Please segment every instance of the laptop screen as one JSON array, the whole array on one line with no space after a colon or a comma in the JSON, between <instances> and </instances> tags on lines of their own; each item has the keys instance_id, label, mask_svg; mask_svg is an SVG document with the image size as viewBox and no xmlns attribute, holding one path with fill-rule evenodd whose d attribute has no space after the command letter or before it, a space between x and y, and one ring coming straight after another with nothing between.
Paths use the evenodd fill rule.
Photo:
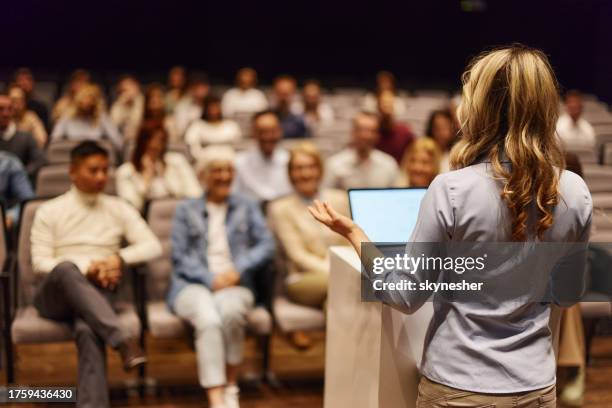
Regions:
<instances>
[{"instance_id":1,"label":"laptop screen","mask_svg":"<svg viewBox=\"0 0 612 408\"><path fill-rule=\"evenodd\" d=\"M349 189L349 200L352 219L359 225L373 242L389 242L402 243L408 241L416 224L421 202L426 190L425 188L390 188L386 189Z\"/></svg>"}]
</instances>

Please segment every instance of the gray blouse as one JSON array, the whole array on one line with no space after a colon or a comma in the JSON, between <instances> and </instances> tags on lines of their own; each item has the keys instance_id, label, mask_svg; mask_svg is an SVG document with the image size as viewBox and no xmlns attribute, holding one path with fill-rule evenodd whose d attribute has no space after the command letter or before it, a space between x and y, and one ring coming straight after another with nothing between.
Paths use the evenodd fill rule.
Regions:
<instances>
[{"instance_id":1,"label":"gray blouse","mask_svg":"<svg viewBox=\"0 0 612 408\"><path fill-rule=\"evenodd\" d=\"M548 302L436 302L434 296L434 316L427 335L421 368L422 374L433 381L463 390L484 393L515 393L539 389L554 384L556 379L556 365L549 323L551 307ZM500 183L492 177L490 162L484 161L462 169L438 175L431 184L422 202L417 223L410 239L411 243L465 241L484 243L511 241L511 216L506 204L500 197ZM587 186L579 176L569 171L563 171L560 178L560 201L554 210L554 224L544 233L543 242L588 242L592 213L592 200ZM425 302L427 296L403 296L401 306L409 312L415 311ZM546 286L551 274L535 268L529 274L529 284ZM390 272L384 280L390 282L397 281L402 274ZM497 272L483 270L482 282L499 277L486 274Z\"/></svg>"}]
</instances>

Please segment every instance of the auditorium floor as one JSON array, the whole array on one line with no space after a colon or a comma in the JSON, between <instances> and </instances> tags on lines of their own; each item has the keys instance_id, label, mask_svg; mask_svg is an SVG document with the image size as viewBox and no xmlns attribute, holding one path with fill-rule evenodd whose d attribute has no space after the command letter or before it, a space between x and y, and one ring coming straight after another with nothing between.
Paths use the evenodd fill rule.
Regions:
<instances>
[{"instance_id":1,"label":"auditorium floor","mask_svg":"<svg viewBox=\"0 0 612 408\"><path fill-rule=\"evenodd\" d=\"M125 386L136 376L122 372L116 353L109 352L109 375L113 407L185 408L205 407L203 394L196 383L196 366L193 352L186 341L162 341L149 339L148 343L150 362L148 368L148 376L157 380L157 387L149 387L148 394L142 400ZM308 408L323 407L324 333L316 333L314 347L305 352L297 351L289 345L284 338L277 336L273 339L273 351L272 368L283 383L283 388L276 390L264 385L260 386L248 381L242 386L241 408L277 408L290 406L294 408ZM19 363L17 373L17 383L31 385L64 385L74 383L76 378L76 359L74 346L68 343L39 346L26 345L18 347ZM593 347L594 361L587 372L587 393L584 407L591 408L612 407L612 337L597 337ZM245 376L255 372L260 361L255 349L255 339L249 339L247 343ZM13 404L15 408L37 407L41 405ZM5 373L0 371L0 384L5 384ZM61 407L58 403L52 407Z\"/></svg>"}]
</instances>

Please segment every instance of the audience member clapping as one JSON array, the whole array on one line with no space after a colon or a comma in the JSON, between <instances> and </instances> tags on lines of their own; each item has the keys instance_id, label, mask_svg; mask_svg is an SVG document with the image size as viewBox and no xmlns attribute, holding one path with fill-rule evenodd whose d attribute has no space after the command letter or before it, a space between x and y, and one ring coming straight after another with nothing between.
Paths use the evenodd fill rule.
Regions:
<instances>
[{"instance_id":1,"label":"audience member clapping","mask_svg":"<svg viewBox=\"0 0 612 408\"><path fill-rule=\"evenodd\" d=\"M352 142L351 146L334 155L328 159L324 180L324 185L333 188L345 189L356 188L389 187L395 184L398 176L398 165L393 157L375 148L380 138L378 117L374 113L362 112L353 119Z\"/></svg>"},{"instance_id":2,"label":"audience member clapping","mask_svg":"<svg viewBox=\"0 0 612 408\"><path fill-rule=\"evenodd\" d=\"M301 113L299 113L299 102L295 100L296 88L296 82L294 78L290 76L284 75L276 78L274 82L274 109L280 119L283 135L286 139L309 137L310 131Z\"/></svg>"},{"instance_id":3,"label":"audience member clapping","mask_svg":"<svg viewBox=\"0 0 612 408\"><path fill-rule=\"evenodd\" d=\"M32 134L38 145L42 150L46 145L48 136L45 126L35 112L27 108L27 104L25 92L21 88L16 85L11 85L7 91L12 102L13 112L13 119L16 125L18 131Z\"/></svg>"},{"instance_id":4,"label":"audience member clapping","mask_svg":"<svg viewBox=\"0 0 612 408\"><path fill-rule=\"evenodd\" d=\"M239 70L236 77L236 86L230 89L223 95L222 104L222 111L224 116L229 117L242 113L251 114L262 111L269 107L267 99L262 91L256 88L257 82L257 72L252 68L246 67Z\"/></svg>"},{"instance_id":5,"label":"audience member clapping","mask_svg":"<svg viewBox=\"0 0 612 408\"><path fill-rule=\"evenodd\" d=\"M164 128L153 123L145 123L136 140L136 144L130 161L125 163L118 168L116 176L117 191L118 195L134 206L137 210L142 210L146 201L159 198L169 197L182 198L199 196L202 192L197 179L188 161L181 153L167 152L168 135Z\"/></svg>"},{"instance_id":6,"label":"audience member clapping","mask_svg":"<svg viewBox=\"0 0 612 408\"><path fill-rule=\"evenodd\" d=\"M556 130L558 135L566 150L571 151L576 148L595 148L595 133L591 124L582 118L583 108L583 102L581 93L575 90L571 90L566 92L564 97L565 113L560 116L558 120Z\"/></svg>"},{"instance_id":7,"label":"audience member clapping","mask_svg":"<svg viewBox=\"0 0 612 408\"><path fill-rule=\"evenodd\" d=\"M61 119L56 124L51 134L51 143L62 139L75 140L81 140L85 139L94 140L108 139L114 146L119 151L123 144L123 139L115 124L111 121L104 108L104 104L100 88L96 85L90 84L80 86L74 97L74 107Z\"/></svg>"},{"instance_id":8,"label":"audience member clapping","mask_svg":"<svg viewBox=\"0 0 612 408\"><path fill-rule=\"evenodd\" d=\"M450 110L437 110L432 112L429 118L426 129L426 136L434 140L440 149L442 153L440 164L440 172L446 172L450 170L449 159L451 150L457 139L457 130L454 123L455 123L454 118Z\"/></svg>"},{"instance_id":9,"label":"audience member clapping","mask_svg":"<svg viewBox=\"0 0 612 408\"><path fill-rule=\"evenodd\" d=\"M396 98L391 91L385 90L378 95L378 106L380 133L380 137L377 146L378 149L390 155L399 163L407 147L414 141L415 137L408 125L404 123L397 121L394 111L394 103Z\"/></svg>"},{"instance_id":10,"label":"audience member clapping","mask_svg":"<svg viewBox=\"0 0 612 408\"><path fill-rule=\"evenodd\" d=\"M134 76L126 75L119 80L116 90L117 96L110 109L110 117L113 122L118 128L126 141L134 141L138 132L143 117L144 105L144 97L141 91L139 82Z\"/></svg>"},{"instance_id":11,"label":"audience member clapping","mask_svg":"<svg viewBox=\"0 0 612 408\"><path fill-rule=\"evenodd\" d=\"M41 205L36 212L31 234L32 269L43 279L34 297L34 304L40 315L45 318L73 324L78 354L77 406L110 407L105 365L105 349L107 345L118 351L121 355L123 366L127 370L146 363L146 358L136 339L132 338L128 327L122 325L114 308L119 305L116 292L123 280L123 266L148 261L162 254L160 243L136 210L120 198L103 194L108 178L109 159L107 151L92 141L84 141L72 150L70 173L73 184L70 191ZM121 249L120 244L125 240L129 245Z\"/></svg>"},{"instance_id":12,"label":"audience member clapping","mask_svg":"<svg viewBox=\"0 0 612 408\"><path fill-rule=\"evenodd\" d=\"M278 116L274 111L264 111L255 115L253 119L253 134L256 144L239 154L236 161L236 179L234 185L236 191L249 195L259 200L269 201L291 192L292 190L287 173L287 165L289 158L289 153L279 145L283 135Z\"/></svg>"},{"instance_id":13,"label":"audience member clapping","mask_svg":"<svg viewBox=\"0 0 612 408\"><path fill-rule=\"evenodd\" d=\"M26 106L27 109L34 112L42 122L46 129L49 124L48 109L45 103L34 98L35 79L29 68L20 68L15 72L13 80L16 85L22 89L25 94Z\"/></svg>"},{"instance_id":14,"label":"audience member clapping","mask_svg":"<svg viewBox=\"0 0 612 408\"><path fill-rule=\"evenodd\" d=\"M30 199L35 196L26 172L18 158L8 152L0 151L0 203L7 209L5 222L7 229L11 228L18 222L19 216L19 204L23 201Z\"/></svg>"},{"instance_id":15,"label":"audience member clapping","mask_svg":"<svg viewBox=\"0 0 612 408\"><path fill-rule=\"evenodd\" d=\"M274 201L268 207L268 215L271 227L275 234L282 250L288 270L288 276L286 280L286 293L290 300L296 303L316 308L324 308L327 297L327 288L329 273L329 261L328 248L332 245L344 245L348 243L337 234L333 234L310 216L307 207L316 199L327 202L335 209L346 215L348 214L347 192L339 190L321 188L324 166L322 157L315 146L307 141L294 147L290 152L288 167L289 176L294 190L292 194ZM291 342L299 348L308 348L312 342L305 332L298 331L290 334Z\"/></svg>"},{"instance_id":16,"label":"audience member clapping","mask_svg":"<svg viewBox=\"0 0 612 408\"><path fill-rule=\"evenodd\" d=\"M173 66L168 73L167 86L167 91L165 97L165 109L168 114L172 114L174 111L176 106L186 94L187 84L187 77L186 70L180 66Z\"/></svg>"},{"instance_id":17,"label":"audience member clapping","mask_svg":"<svg viewBox=\"0 0 612 408\"><path fill-rule=\"evenodd\" d=\"M202 149L209 145L218 144L222 144L235 145L239 143L242 137L242 132L236 121L225 119L222 114L220 98L214 95L208 95L205 99L201 118L192 122L185 134L185 141L189 147L193 157L197 159L201 153Z\"/></svg>"},{"instance_id":18,"label":"audience member clapping","mask_svg":"<svg viewBox=\"0 0 612 408\"><path fill-rule=\"evenodd\" d=\"M195 345L197 356L199 383L206 389L209 406L216 408L239 408L237 379L242 358L247 314L255 304L255 277L262 268L269 267L274 255L274 240L268 229L259 205L246 197L230 193L234 172L234 152L229 146L209 146L203 154L197 167L206 191L203 197L187 200L180 204L176 211L171 238L173 271L168 298L168 303L174 312L194 327Z\"/></svg>"},{"instance_id":19,"label":"audience member clapping","mask_svg":"<svg viewBox=\"0 0 612 408\"><path fill-rule=\"evenodd\" d=\"M401 162L401 172L398 184L401 187L427 187L440 172L440 165L442 153L436 142L429 138L419 138L407 149Z\"/></svg>"},{"instance_id":20,"label":"audience member clapping","mask_svg":"<svg viewBox=\"0 0 612 408\"><path fill-rule=\"evenodd\" d=\"M192 122L202 117L204 101L210 90L208 79L205 74L196 74L191 77L187 94L176 104L174 112L176 126L181 138L189 126Z\"/></svg>"},{"instance_id":21,"label":"audience member clapping","mask_svg":"<svg viewBox=\"0 0 612 408\"><path fill-rule=\"evenodd\" d=\"M34 181L36 173L40 167L45 164L45 159L43 154L32 134L20 131L13 120L13 104L7 93L0 93L0 150L9 152L17 157L25 168L31 180Z\"/></svg>"},{"instance_id":22,"label":"audience member clapping","mask_svg":"<svg viewBox=\"0 0 612 408\"><path fill-rule=\"evenodd\" d=\"M71 112L75 109L75 96L81 87L90 83L91 78L88 71L81 69L76 69L70 76L66 91L54 105L52 113L52 119L54 123L60 120L65 115Z\"/></svg>"}]
</instances>

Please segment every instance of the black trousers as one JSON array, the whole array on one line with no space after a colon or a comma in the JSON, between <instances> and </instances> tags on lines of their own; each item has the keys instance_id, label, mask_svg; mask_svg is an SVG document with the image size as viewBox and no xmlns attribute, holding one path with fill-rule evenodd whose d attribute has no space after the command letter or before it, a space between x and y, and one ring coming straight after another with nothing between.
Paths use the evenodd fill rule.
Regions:
<instances>
[{"instance_id":1,"label":"black trousers","mask_svg":"<svg viewBox=\"0 0 612 408\"><path fill-rule=\"evenodd\" d=\"M109 294L102 289L95 286L84 276L75 264L68 262L60 263L47 275L35 297L34 304L41 315L46 318L59 321L73 323L78 354L77 407L86 408L104 408L110 405L107 384L105 346L118 347L126 338L120 326L118 317L111 304Z\"/></svg>"}]
</instances>

